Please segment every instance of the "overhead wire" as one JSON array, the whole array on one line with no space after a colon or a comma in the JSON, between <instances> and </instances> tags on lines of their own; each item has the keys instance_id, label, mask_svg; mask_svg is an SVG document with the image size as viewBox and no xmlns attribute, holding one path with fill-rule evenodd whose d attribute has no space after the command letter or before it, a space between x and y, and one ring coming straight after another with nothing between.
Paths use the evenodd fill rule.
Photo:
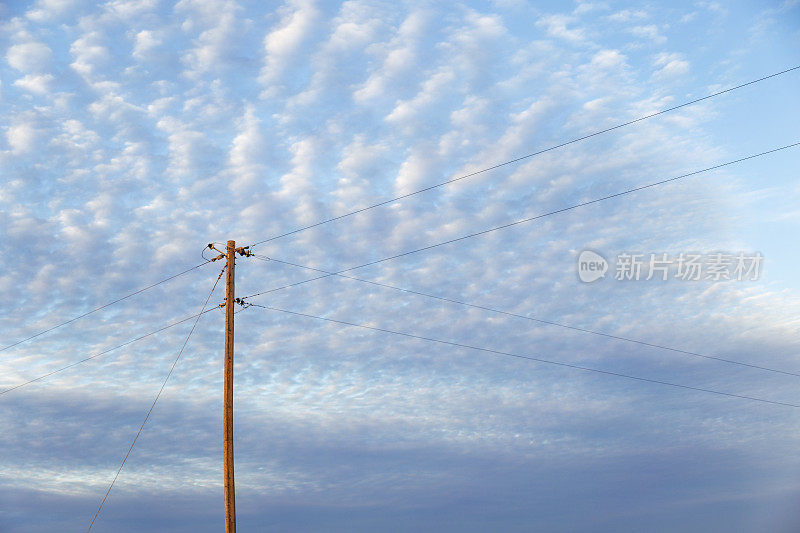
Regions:
<instances>
[{"instance_id":1,"label":"overhead wire","mask_svg":"<svg viewBox=\"0 0 800 533\"><path fill-rule=\"evenodd\" d=\"M249 295L241 299L247 299L297 286L331 276L348 272L403 257L486 234L543 218L593 204L627 195L636 192L728 166L774 153L794 147L800 146L800 141L776 148L715 165L699 170L644 185L576 204L480 231L401 253L359 265L340 270L330 274L326 274Z\"/></svg>"},{"instance_id":2,"label":"overhead wire","mask_svg":"<svg viewBox=\"0 0 800 533\"><path fill-rule=\"evenodd\" d=\"M746 367L781 374L800 377L800 373L782 370L730 359L695 352L607 333L557 322L511 312L415 290L329 271L257 254L251 254L254 258L268 262L273 262L348 279L371 285L468 307L482 310L575 331L604 337L677 353Z\"/></svg>"},{"instance_id":3,"label":"overhead wire","mask_svg":"<svg viewBox=\"0 0 800 533\"><path fill-rule=\"evenodd\" d=\"M108 349L102 351L98 353L54 370L4 390L0 391L0 395L2 395L25 386L44 379L78 365L97 358L141 340L166 330L190 320L200 315L192 315L187 317L123 343ZM213 308L204 311L203 314L213 311Z\"/></svg>"},{"instance_id":4,"label":"overhead wire","mask_svg":"<svg viewBox=\"0 0 800 533\"><path fill-rule=\"evenodd\" d=\"M800 65L732 87L623 123L489 167L431 186L267 239L253 243L252 247L350 216L517 162L672 111L799 69ZM778 148L679 176L624 191L532 217L378 260L271 290L250 295L243 298L249 298L334 275L340 275L350 271L488 233L573 209L638 191L793 147L800 143L795 143ZM132 340L8 389L0 391L0 395L37 381L135 342L195 318L193 326L160 389L90 525L91 529L147 421L202 315L211 311L205 308L217 285L218 277L201 312ZM573 368L688 389L776 404L799 407L795 405L688 386L540 359L399 332L278 309L248 302L248 305L360 327L435 342ZM405 289L367 281L367 282L421 295L559 326L626 341L679 352L793 375L797 374L675 349L593 331L550 322ZM211 261L205 262L112 301L18 341L0 348L4 351L85 317L201 267Z\"/></svg>"},{"instance_id":5,"label":"overhead wire","mask_svg":"<svg viewBox=\"0 0 800 533\"><path fill-rule=\"evenodd\" d=\"M82 314L65 321L18 341L0 348L1 352L33 339L66 325L67 325L101 310L167 282L212 262L208 260L195 266L138 290L100 306Z\"/></svg>"},{"instance_id":6,"label":"overhead wire","mask_svg":"<svg viewBox=\"0 0 800 533\"><path fill-rule=\"evenodd\" d=\"M750 401L796 408L800 408L800 405L711 389L686 385L673 382L649 378L558 361L487 348L451 341L383 328L334 319L320 316L252 303L247 304L252 307L257 307L292 315L320 320L347 326L351 326L394 335L446 345L489 353L496 355L511 357L546 364L605 375L613 376L643 382L668 386L683 389L742 399Z\"/></svg>"},{"instance_id":7,"label":"overhead wire","mask_svg":"<svg viewBox=\"0 0 800 533\"><path fill-rule=\"evenodd\" d=\"M713 98L766 80L780 76L799 69L800 65L799 65L718 91L703 97L698 98L625 122L585 135L500 163L430 186L386 200L334 217L327 219L253 243L250 248L329 223L413 196L512 164L612 131Z\"/></svg>"},{"instance_id":8,"label":"overhead wire","mask_svg":"<svg viewBox=\"0 0 800 533\"><path fill-rule=\"evenodd\" d=\"M134 447L142 431L162 393L195 329L200 318L206 312L206 307L226 268L223 268L218 276L201 309L200 313L197 314L194 323L170 368L170 369L151 405L139 429L122 461L91 522L87 530L87 533L91 531L92 527L95 522L124 466Z\"/></svg>"}]
</instances>

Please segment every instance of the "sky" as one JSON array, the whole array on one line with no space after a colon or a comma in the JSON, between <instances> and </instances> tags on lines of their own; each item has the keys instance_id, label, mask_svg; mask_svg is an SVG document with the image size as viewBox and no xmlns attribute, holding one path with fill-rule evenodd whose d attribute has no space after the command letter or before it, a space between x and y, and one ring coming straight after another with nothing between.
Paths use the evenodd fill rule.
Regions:
<instances>
[{"instance_id":1,"label":"sky","mask_svg":"<svg viewBox=\"0 0 800 533\"><path fill-rule=\"evenodd\" d=\"M180 357L91 531L218 531L223 527L222 430L223 282L209 295L223 267L204 246L233 239L256 255L236 259L236 296L249 296L235 317L235 461L237 520L240 531L321 531L788 532L800 529L800 286L796 235L800 229L800 147L793 147L571 209L566 208L800 142L799 69L440 186L419 191L800 65L800 4L796 0L708 2L448 2L179 0L13 0L0 3L0 421L0 533L86 530L179 352ZM678 258L694 254L712 269L714 256L760 258L758 276L681 279ZM594 281L581 280L578 257L592 251L607 270ZM635 255L645 261L640 278L624 279L623 259ZM189 269L181 275L43 334L36 334ZM650 257L668 259L669 271L648 277ZM190 319L112 351L106 351L201 312L196 329ZM556 213L467 238L458 238L551 212Z\"/></svg>"}]
</instances>

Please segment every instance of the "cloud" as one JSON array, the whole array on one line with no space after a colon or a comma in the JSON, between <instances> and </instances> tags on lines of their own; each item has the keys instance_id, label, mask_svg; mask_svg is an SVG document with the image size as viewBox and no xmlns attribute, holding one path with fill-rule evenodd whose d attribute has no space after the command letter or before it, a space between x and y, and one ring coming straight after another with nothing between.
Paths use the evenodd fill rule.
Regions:
<instances>
[{"instance_id":1,"label":"cloud","mask_svg":"<svg viewBox=\"0 0 800 533\"><path fill-rule=\"evenodd\" d=\"M139 60L145 60L155 52L156 50L162 43L161 37L152 31L148 30L142 30L135 35L135 41L134 48L132 53L135 58Z\"/></svg>"},{"instance_id":2,"label":"cloud","mask_svg":"<svg viewBox=\"0 0 800 533\"><path fill-rule=\"evenodd\" d=\"M51 74L37 75L29 74L15 81L14 85L36 94L43 95L50 93L53 80L54 80L54 76Z\"/></svg>"},{"instance_id":3,"label":"cloud","mask_svg":"<svg viewBox=\"0 0 800 533\"><path fill-rule=\"evenodd\" d=\"M655 43L660 44L666 42L667 38L660 34L658 27L653 24L648 25L634 26L629 30L633 35L641 38L645 38Z\"/></svg>"},{"instance_id":4,"label":"cloud","mask_svg":"<svg viewBox=\"0 0 800 533\"><path fill-rule=\"evenodd\" d=\"M183 60L188 68L187 74L193 78L205 73L218 71L246 56L240 53L243 49L241 44L243 36L247 34L250 21L238 16L239 9L235 3L225 2L214 16L213 23L205 25L205 29L194 39L194 47L184 54ZM201 25L196 22L184 27L196 28Z\"/></svg>"},{"instance_id":5,"label":"cloud","mask_svg":"<svg viewBox=\"0 0 800 533\"><path fill-rule=\"evenodd\" d=\"M271 94L275 89L280 87L280 80L292 63L292 58L301 52L304 44L311 38L316 27L316 22L319 16L319 11L311 0L303 0L295 3L285 9L279 27L268 33L264 38L263 43L265 55L264 64L258 80L265 86L266 94Z\"/></svg>"},{"instance_id":6,"label":"cloud","mask_svg":"<svg viewBox=\"0 0 800 533\"><path fill-rule=\"evenodd\" d=\"M775 274L790 263L765 250L790 247L774 228L797 220L789 152L596 202L600 198L742 156L772 141L731 136L752 126L745 114L721 112L729 105L765 105L761 86L593 135L732 81L728 52L738 37L721 29L706 36L701 50L670 25L690 9L684 6L577 4L545 13L519 2L454 7L349 1L337 5L298 0L272 7L253 2L184 0L177 2L31 3L27 16L11 16L0 33L3 44L0 227L4 228L0 290L9 303L0 313L4 342L12 343L201 263L204 245L233 238L269 259L238 257L236 291L254 303L535 358L531 360L252 307L236 314L236 441L241 527L287 530L518 530L625 531L647 523L669 530L770 530L775 516L788 517L797 494L794 410L547 363L558 363L793 403L796 378L565 328L552 322L794 372L799 300L792 279ZM93 512L193 324L187 321L1 396L0 464L1 531L75 529ZM220 487L222 280L175 369L100 518L103 527L116 530L218 530ZM198 312L223 266L217 260L2 352L0 390L94 355ZM769 268L759 282L602 281L580 283L575 258L587 248L609 257L622 252L749 251L764 248ZM737 68L759 70L761 49L737 54ZM371 283L330 276L277 260L353 275ZM548 213L554 214L488 232L482 231ZM410 196L351 215L402 193ZM433 185L496 166L445 186Z\"/></svg>"},{"instance_id":7,"label":"cloud","mask_svg":"<svg viewBox=\"0 0 800 533\"><path fill-rule=\"evenodd\" d=\"M27 18L38 23L44 23L56 20L67 14L74 14L86 3L81 0L37 0L33 8L26 13Z\"/></svg>"},{"instance_id":8,"label":"cloud","mask_svg":"<svg viewBox=\"0 0 800 533\"><path fill-rule=\"evenodd\" d=\"M159 4L159 0L111 0L105 5L105 9L110 13L123 20L131 20L146 13L155 11Z\"/></svg>"},{"instance_id":9,"label":"cloud","mask_svg":"<svg viewBox=\"0 0 800 533\"><path fill-rule=\"evenodd\" d=\"M673 78L681 76L689 72L690 68L689 62L685 60L681 54L663 52L655 56L653 61L653 65L659 68L654 74L655 77L662 78Z\"/></svg>"},{"instance_id":10,"label":"cloud","mask_svg":"<svg viewBox=\"0 0 800 533\"><path fill-rule=\"evenodd\" d=\"M229 154L230 171L232 176L231 188L241 192L252 190L262 182L264 166L261 162L261 155L265 149L267 141L262 132L261 124L256 116L253 108L249 107L239 122L239 132L232 142Z\"/></svg>"},{"instance_id":11,"label":"cloud","mask_svg":"<svg viewBox=\"0 0 800 533\"><path fill-rule=\"evenodd\" d=\"M416 65L416 61L420 52L420 42L431 22L432 13L424 11L414 11L407 16L397 29L396 34L388 45L381 47L381 53L383 57L381 68L373 72L360 88L355 91L353 96L356 101L363 101L383 96L391 85L402 84L404 76L410 76Z\"/></svg>"},{"instance_id":12,"label":"cloud","mask_svg":"<svg viewBox=\"0 0 800 533\"><path fill-rule=\"evenodd\" d=\"M6 128L6 134L7 141L11 148L13 153L18 154L22 154L31 152L37 144L40 137L36 127L30 122L25 121L21 121Z\"/></svg>"},{"instance_id":13,"label":"cloud","mask_svg":"<svg viewBox=\"0 0 800 533\"><path fill-rule=\"evenodd\" d=\"M168 174L175 179L187 178L202 170L205 162L214 157L214 152L218 150L203 132L193 129L190 125L171 118L165 118L157 123L158 128L167 134L169 152L170 156L168 169Z\"/></svg>"},{"instance_id":14,"label":"cloud","mask_svg":"<svg viewBox=\"0 0 800 533\"><path fill-rule=\"evenodd\" d=\"M70 45L70 53L75 60L69 65L89 82L96 81L96 75L106 67L111 59L110 53L105 44L105 36L97 31L90 31L77 39Z\"/></svg>"},{"instance_id":15,"label":"cloud","mask_svg":"<svg viewBox=\"0 0 800 533\"><path fill-rule=\"evenodd\" d=\"M722 17L727 17L728 11L723 5L718 2L712 1L699 1L696 5L701 8L705 9L712 14Z\"/></svg>"},{"instance_id":16,"label":"cloud","mask_svg":"<svg viewBox=\"0 0 800 533\"><path fill-rule=\"evenodd\" d=\"M647 19L649 15L647 11L643 9L624 9L608 16L608 19L615 22L626 23Z\"/></svg>"},{"instance_id":17,"label":"cloud","mask_svg":"<svg viewBox=\"0 0 800 533\"><path fill-rule=\"evenodd\" d=\"M555 38L577 43L584 41L586 37L584 30L580 28L567 28L571 23L575 22L575 18L565 15L547 15L536 21L536 25L544 27L548 35Z\"/></svg>"},{"instance_id":18,"label":"cloud","mask_svg":"<svg viewBox=\"0 0 800 533\"><path fill-rule=\"evenodd\" d=\"M586 13L590 13L609 9L608 3L602 2L598 2L580 1L573 11L573 13L577 15L581 15Z\"/></svg>"},{"instance_id":19,"label":"cloud","mask_svg":"<svg viewBox=\"0 0 800 533\"><path fill-rule=\"evenodd\" d=\"M625 66L626 57L617 50L601 50L592 57L591 66L606 70L613 70Z\"/></svg>"},{"instance_id":20,"label":"cloud","mask_svg":"<svg viewBox=\"0 0 800 533\"><path fill-rule=\"evenodd\" d=\"M405 127L406 134L413 135L415 126L421 124L421 114L427 111L448 93L452 82L456 78L451 70L442 70L432 74L429 79L424 81L419 92L412 99L405 101L400 101L385 119L398 127Z\"/></svg>"},{"instance_id":21,"label":"cloud","mask_svg":"<svg viewBox=\"0 0 800 533\"><path fill-rule=\"evenodd\" d=\"M17 70L24 72L42 72L48 68L52 59L52 51L47 45L41 42L32 41L13 45L7 50L6 59L9 65Z\"/></svg>"}]
</instances>

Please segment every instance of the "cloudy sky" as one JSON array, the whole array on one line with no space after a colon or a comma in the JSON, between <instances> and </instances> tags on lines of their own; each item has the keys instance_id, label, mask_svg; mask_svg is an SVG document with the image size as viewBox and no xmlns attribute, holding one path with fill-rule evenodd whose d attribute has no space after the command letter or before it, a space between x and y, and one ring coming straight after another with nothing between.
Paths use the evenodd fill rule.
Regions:
<instances>
[{"instance_id":1,"label":"cloudy sky","mask_svg":"<svg viewBox=\"0 0 800 533\"><path fill-rule=\"evenodd\" d=\"M275 237L800 65L800 4L796 0L708 2L444 2L180 0L11 0L0 4L0 333L0 532L84 531L88 526L193 324L190 320L25 386L9 389L199 313L223 265L215 261L26 342L19 341L197 265L205 244L234 239L258 255L237 261L237 294L253 304L236 315L236 480L240 531L797 531L800 522L800 372L800 286L797 235L800 225L800 146L419 252L439 243L799 142L799 69L480 174L280 238ZM223 525L221 444L223 313L203 314L92 531L219 531ZM666 278L616 280L619 254L700 255L708 263L719 252L763 257L757 280L680 279L674 263ZM588 249L609 261L606 276L587 284L578 277L577 258ZM220 284L208 303L213 308L225 298ZM323 274L311 269L348 274L300 283Z\"/></svg>"}]
</instances>

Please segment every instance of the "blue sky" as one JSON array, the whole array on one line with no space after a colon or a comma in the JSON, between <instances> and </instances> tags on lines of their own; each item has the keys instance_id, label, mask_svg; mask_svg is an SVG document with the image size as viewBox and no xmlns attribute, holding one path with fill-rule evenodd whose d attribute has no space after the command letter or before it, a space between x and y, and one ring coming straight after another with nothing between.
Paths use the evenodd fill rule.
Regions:
<instances>
[{"instance_id":1,"label":"blue sky","mask_svg":"<svg viewBox=\"0 0 800 533\"><path fill-rule=\"evenodd\" d=\"M800 64L800 5L797 1L759 2L364 2L126 1L39 0L0 3L0 278L2 347L201 263L208 242L251 244L573 139ZM236 469L238 526L244 531L796 531L800 524L799 408L633 380L252 307L236 314ZM523 356L795 405L800 378L526 320L531 318L792 373L800 373L796 234L800 226L799 147L352 271L348 275L514 314L503 314L333 276L250 298L254 304ZM328 271L338 271L800 141L799 71L795 71L400 201L254 246L259 255ZM191 327L190 321L0 396L0 532L85 530ZM221 441L223 314L203 315L92 531L217 531L223 526ZM222 266L215 262L0 353L0 390L7 389L198 313ZM762 253L764 261L760 279L739 281L617 280L579 281L575 260L587 248L611 260L620 253ZM249 257L237 262L237 295L259 293L319 275L295 266ZM221 285L210 299L212 307L224 299Z\"/></svg>"}]
</instances>

